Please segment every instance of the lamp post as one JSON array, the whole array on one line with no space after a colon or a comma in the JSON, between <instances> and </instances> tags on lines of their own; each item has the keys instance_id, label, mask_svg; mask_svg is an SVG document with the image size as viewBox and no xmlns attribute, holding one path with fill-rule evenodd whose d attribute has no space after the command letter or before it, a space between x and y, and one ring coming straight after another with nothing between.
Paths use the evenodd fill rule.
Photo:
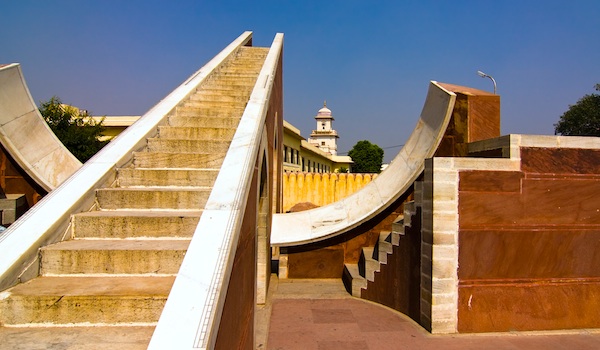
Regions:
<instances>
[{"instance_id":1,"label":"lamp post","mask_svg":"<svg viewBox=\"0 0 600 350\"><path fill-rule=\"evenodd\" d=\"M487 77L488 78L492 80L494 88L494 94L496 94L497 87L495 79L491 76L483 72L478 70L477 73L480 77L485 78Z\"/></svg>"}]
</instances>

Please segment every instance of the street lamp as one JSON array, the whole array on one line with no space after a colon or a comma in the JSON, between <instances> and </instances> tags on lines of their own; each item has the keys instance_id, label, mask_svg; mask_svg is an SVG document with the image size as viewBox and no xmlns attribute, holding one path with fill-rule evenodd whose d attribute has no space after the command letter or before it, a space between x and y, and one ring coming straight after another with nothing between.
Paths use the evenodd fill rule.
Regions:
<instances>
[{"instance_id":1,"label":"street lamp","mask_svg":"<svg viewBox=\"0 0 600 350\"><path fill-rule=\"evenodd\" d=\"M483 72L478 70L477 73L480 77L485 78L487 77L488 78L492 80L494 87L494 94L496 94L496 88L497 88L495 79L491 76Z\"/></svg>"}]
</instances>

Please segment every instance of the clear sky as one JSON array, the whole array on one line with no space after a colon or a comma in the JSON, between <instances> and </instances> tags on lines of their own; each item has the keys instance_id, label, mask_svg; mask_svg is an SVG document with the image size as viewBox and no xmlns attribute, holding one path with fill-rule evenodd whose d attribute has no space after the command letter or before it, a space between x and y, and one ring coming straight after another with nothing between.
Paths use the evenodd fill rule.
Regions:
<instances>
[{"instance_id":1,"label":"clear sky","mask_svg":"<svg viewBox=\"0 0 600 350\"><path fill-rule=\"evenodd\" d=\"M334 127L340 136L338 147L340 153L346 152L359 140L368 139L386 150L386 161L391 160L412 130L420 113L430 79L492 91L492 81L477 76L476 71L481 70L496 78L502 103L502 133L553 134L553 125L565 110L600 82L600 0L394 1L284 1L157 1L153 0L123 1L64 1L0 0L0 63L20 62L35 102L44 101L55 95L67 103L86 109L95 115L142 115L244 31L254 31L254 46L269 46L277 32L284 32L284 118L299 128L306 138L316 125L314 117L325 99L335 118Z\"/></svg>"}]
</instances>

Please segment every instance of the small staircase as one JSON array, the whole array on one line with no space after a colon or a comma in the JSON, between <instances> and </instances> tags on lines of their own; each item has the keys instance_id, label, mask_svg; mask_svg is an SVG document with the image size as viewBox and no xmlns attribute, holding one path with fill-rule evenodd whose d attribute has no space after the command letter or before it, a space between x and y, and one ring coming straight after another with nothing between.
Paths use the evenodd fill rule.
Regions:
<instances>
[{"instance_id":1,"label":"small staircase","mask_svg":"<svg viewBox=\"0 0 600 350\"><path fill-rule=\"evenodd\" d=\"M363 247L357 264L345 263L342 279L347 291L355 297L361 297L362 291L368 289L368 281L372 282L376 282L376 272L380 272L382 264L387 264L388 258L393 252L393 247L399 245L400 240L400 236L404 235L406 231L411 225L411 219L416 212L415 201L404 202L404 213L400 215L393 221L391 230L382 230L379 235L379 238L374 247Z\"/></svg>"},{"instance_id":2,"label":"small staircase","mask_svg":"<svg viewBox=\"0 0 600 350\"><path fill-rule=\"evenodd\" d=\"M269 48L242 47L239 52L220 67L216 74L200 87L168 117L168 124L159 128L157 137L148 139L146 150L134 152L132 165L118 170L114 187L97 189L96 202L92 211L73 215L68 240L40 248L40 276L0 293L0 326L24 326L107 325L115 327L137 325L152 327L156 324L227 151Z\"/></svg>"}]
</instances>

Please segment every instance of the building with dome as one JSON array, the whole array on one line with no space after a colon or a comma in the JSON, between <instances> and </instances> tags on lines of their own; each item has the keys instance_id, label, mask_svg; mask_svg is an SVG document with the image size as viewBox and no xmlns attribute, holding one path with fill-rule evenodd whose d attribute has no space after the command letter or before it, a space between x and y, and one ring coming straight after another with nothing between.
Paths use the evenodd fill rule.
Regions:
<instances>
[{"instance_id":1,"label":"building with dome","mask_svg":"<svg viewBox=\"0 0 600 350\"><path fill-rule=\"evenodd\" d=\"M327 106L325 100L323 107L318 112L315 118L317 125L316 129L311 132L308 142L325 152L335 156L337 155L337 140L339 137L336 131L332 129L333 118L331 110Z\"/></svg>"},{"instance_id":2,"label":"building with dome","mask_svg":"<svg viewBox=\"0 0 600 350\"><path fill-rule=\"evenodd\" d=\"M352 159L348 156L337 156L337 133L332 127L333 118L331 110L327 108L325 102L323 108L320 109L315 117L317 124L316 130L313 130L308 140L303 137L298 129L285 120L283 125L284 133L284 139L283 166L285 172L303 172L324 173L345 172L350 171L353 163Z\"/></svg>"}]
</instances>

